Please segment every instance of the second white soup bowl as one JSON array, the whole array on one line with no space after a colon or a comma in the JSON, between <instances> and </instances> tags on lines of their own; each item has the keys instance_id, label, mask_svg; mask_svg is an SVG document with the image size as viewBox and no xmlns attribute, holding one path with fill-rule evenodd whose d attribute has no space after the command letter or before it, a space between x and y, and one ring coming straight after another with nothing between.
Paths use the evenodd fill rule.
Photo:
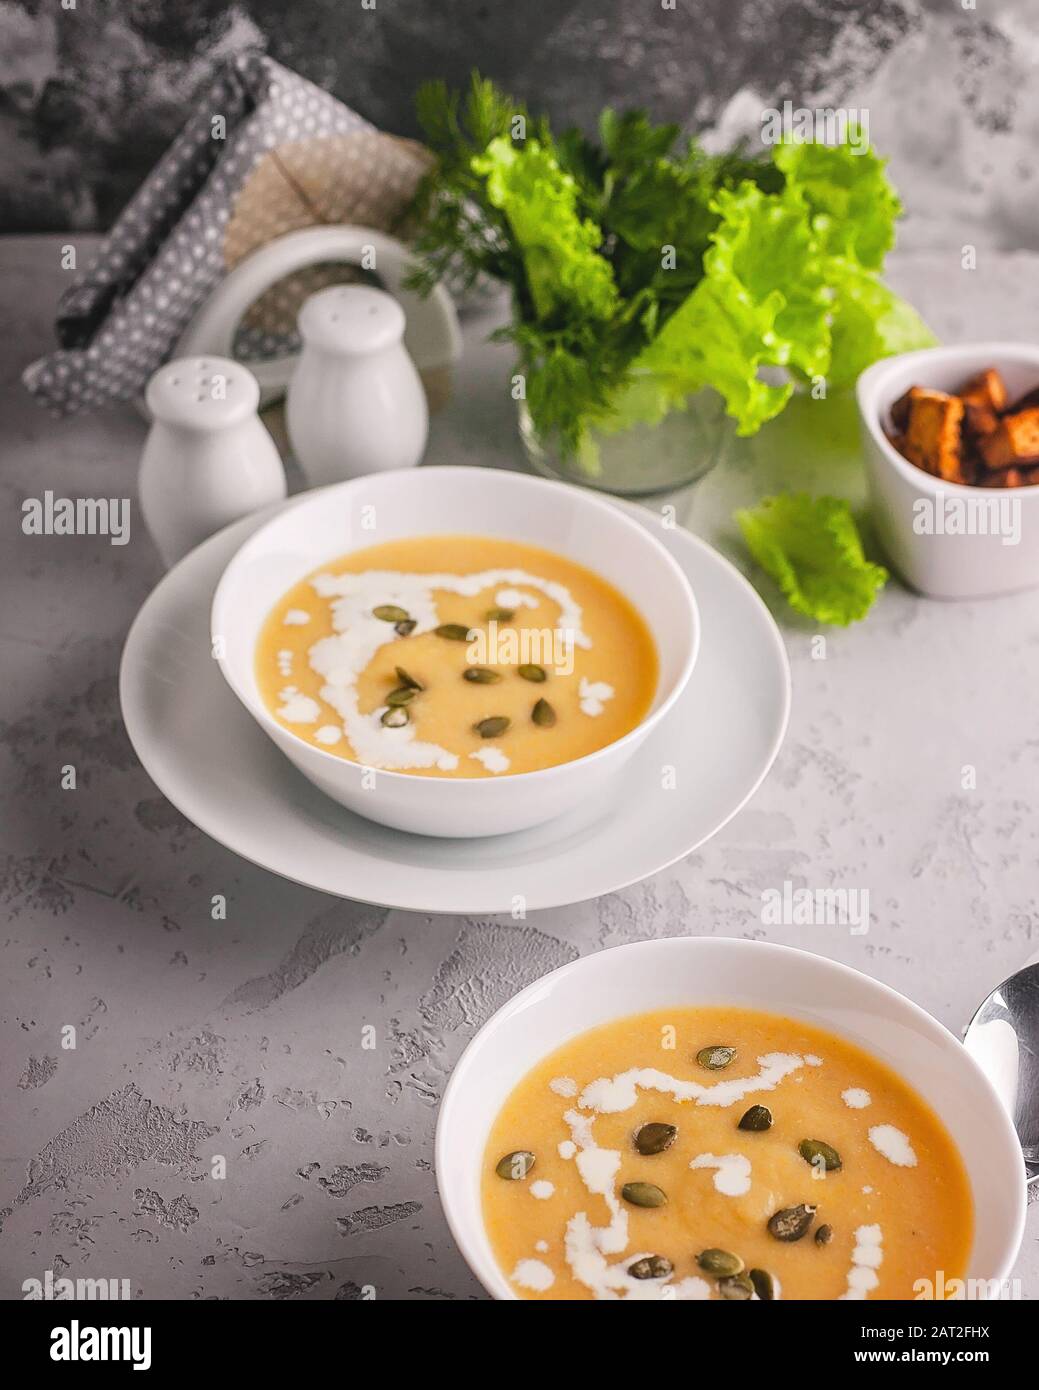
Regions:
<instances>
[{"instance_id":1,"label":"second white soup bowl","mask_svg":"<svg viewBox=\"0 0 1039 1390\"><path fill-rule=\"evenodd\" d=\"M570 1039L594 1027L634 1014L668 1007L725 1005L766 1011L809 1022L858 1045L895 1070L940 1116L963 1158L972 1190L975 1230L966 1276L989 1289L1009 1276L1022 1240L1026 1201L1025 1172L1020 1145L1011 1121L977 1062L951 1033L909 999L858 971L806 951L761 942L727 938L676 937L625 945L582 957L528 986L493 1015L473 1038L454 1069L440 1106L435 1145L436 1184L452 1234L474 1275L494 1298L515 1299L518 1295L494 1257L482 1213L481 1186L484 1152L492 1125L514 1086L541 1060Z\"/></svg>"},{"instance_id":2,"label":"second white soup bowl","mask_svg":"<svg viewBox=\"0 0 1039 1390\"><path fill-rule=\"evenodd\" d=\"M698 651L700 628L696 603L687 579L664 547L644 528L621 510L581 489L520 474L466 467L428 467L383 473L308 492L285 508L247 540L226 568L214 596L211 617L214 650L231 689L270 738L311 782L340 804L371 820L409 832L442 837L475 837L515 831L542 823L598 795L674 705L690 677ZM256 644L266 617L277 601L304 576L347 553L389 541L437 534L492 537L540 546L581 564L611 583L635 605L652 632L659 659L658 685L649 711L637 727L618 740L586 756L542 770L493 778L445 778L379 770L373 780L362 766L307 743L278 722L262 701L255 674Z\"/></svg>"}]
</instances>

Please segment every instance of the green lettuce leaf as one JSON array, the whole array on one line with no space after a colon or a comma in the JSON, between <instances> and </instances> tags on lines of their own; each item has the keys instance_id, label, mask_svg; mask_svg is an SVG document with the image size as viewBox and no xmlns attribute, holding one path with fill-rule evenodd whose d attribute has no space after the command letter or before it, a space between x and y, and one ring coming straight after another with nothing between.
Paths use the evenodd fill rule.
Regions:
<instances>
[{"instance_id":1,"label":"green lettuce leaf","mask_svg":"<svg viewBox=\"0 0 1039 1390\"><path fill-rule=\"evenodd\" d=\"M814 498L803 494L784 494L763 499L757 507L735 513L752 557L778 584L793 609L818 621L843 626L865 617L888 576L884 568L865 559L859 534L847 502L829 497Z\"/></svg>"},{"instance_id":2,"label":"green lettuce leaf","mask_svg":"<svg viewBox=\"0 0 1039 1390\"><path fill-rule=\"evenodd\" d=\"M865 367L886 355L933 345L937 339L912 308L876 277L895 241L895 223L903 208L885 172L886 163L871 149L857 151L852 143L836 146L788 143L775 148L774 161L785 175L787 191L802 198L808 208L820 258L824 258L824 274L832 293L832 358L826 378L836 388L851 385Z\"/></svg>"},{"instance_id":3,"label":"green lettuce leaf","mask_svg":"<svg viewBox=\"0 0 1039 1390\"><path fill-rule=\"evenodd\" d=\"M903 208L884 171L886 163L869 147L857 153L854 144L830 145L807 143L785 143L774 148L774 163L785 173L786 189L802 197L808 208L821 254L841 256L857 263L865 270L879 271L895 239L894 225Z\"/></svg>"},{"instance_id":4,"label":"green lettuce leaf","mask_svg":"<svg viewBox=\"0 0 1039 1390\"><path fill-rule=\"evenodd\" d=\"M773 159L786 180L781 192L767 192L750 180L716 191L708 207L718 219L703 259L703 277L631 364L628 383L616 394L614 415L600 426L613 431L637 422L654 424L705 385L720 391L741 435L750 435L783 409L791 393L792 384L761 380L761 367L786 367L795 378L825 377L835 389L850 385L864 368L882 356L933 344L934 336L913 309L875 275L894 239L894 223L902 208L884 172L884 162L869 150L856 154L850 146L791 144L776 148Z\"/></svg>"},{"instance_id":5,"label":"green lettuce leaf","mask_svg":"<svg viewBox=\"0 0 1039 1390\"><path fill-rule=\"evenodd\" d=\"M492 140L483 153L472 159L472 170L485 178L488 201L504 213L521 252L535 316L541 321L563 313L609 320L617 310L618 296L610 264L599 252L603 233L595 222L578 214L576 181L562 170L554 155L536 139L527 139L520 149L501 137Z\"/></svg>"},{"instance_id":6,"label":"green lettuce leaf","mask_svg":"<svg viewBox=\"0 0 1039 1390\"><path fill-rule=\"evenodd\" d=\"M781 412L793 386L762 381L757 374L762 366L789 367L809 375L824 373L830 361L829 296L803 201L797 197L768 195L748 180L734 190L720 189L709 206L720 217L704 260L704 277L631 365L632 381L618 399L616 415L607 427L619 428L636 421L653 424L703 386L713 386L722 396L742 435L754 434L767 419Z\"/></svg>"},{"instance_id":7,"label":"green lettuce leaf","mask_svg":"<svg viewBox=\"0 0 1039 1390\"><path fill-rule=\"evenodd\" d=\"M935 345L937 338L916 311L875 276L844 259L832 257L826 275L834 293L832 320L832 359L827 378L830 385L836 388L850 386L867 366L885 356Z\"/></svg>"}]
</instances>

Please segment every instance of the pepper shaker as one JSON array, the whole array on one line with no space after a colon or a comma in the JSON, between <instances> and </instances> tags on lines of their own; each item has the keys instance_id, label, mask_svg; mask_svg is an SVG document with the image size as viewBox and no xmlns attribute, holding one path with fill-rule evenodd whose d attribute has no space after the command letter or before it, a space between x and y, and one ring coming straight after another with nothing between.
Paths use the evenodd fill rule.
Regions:
<instances>
[{"instance_id":1,"label":"pepper shaker","mask_svg":"<svg viewBox=\"0 0 1039 1390\"><path fill-rule=\"evenodd\" d=\"M276 445L257 415L260 387L251 372L238 362L218 357L189 357L168 362L153 375L146 389L146 403L153 421L141 459L139 475L140 507L148 529L168 568L207 537L232 522L286 496L285 472Z\"/></svg>"},{"instance_id":2,"label":"pepper shaker","mask_svg":"<svg viewBox=\"0 0 1039 1390\"><path fill-rule=\"evenodd\" d=\"M399 301L383 291L359 284L328 287L307 299L297 321L304 348L288 387L286 421L293 452L311 485L330 483L380 471L415 466L422 458L428 435L428 409L421 378L403 342L406 319Z\"/></svg>"}]
</instances>

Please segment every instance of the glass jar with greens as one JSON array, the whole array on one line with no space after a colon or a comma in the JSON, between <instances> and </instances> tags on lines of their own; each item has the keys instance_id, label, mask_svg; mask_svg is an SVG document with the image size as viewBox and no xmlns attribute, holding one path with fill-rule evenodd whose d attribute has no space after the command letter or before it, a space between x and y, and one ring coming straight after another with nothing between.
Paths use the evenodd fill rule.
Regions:
<instances>
[{"instance_id":1,"label":"glass jar with greens","mask_svg":"<svg viewBox=\"0 0 1039 1390\"><path fill-rule=\"evenodd\" d=\"M725 412L723 399L714 391L704 391L692 396L683 410L669 412L656 426L638 423L610 432L601 432L592 427L586 433L584 451L568 449L557 434L543 440L524 401L518 402L519 433L530 466L541 475L596 488L623 497L641 497L664 492L699 479L721 460L736 428Z\"/></svg>"},{"instance_id":2,"label":"glass jar with greens","mask_svg":"<svg viewBox=\"0 0 1039 1390\"><path fill-rule=\"evenodd\" d=\"M642 111L602 111L596 140L575 129L558 133L475 73L466 93L452 92L440 81L425 85L416 98L419 118L436 159L411 212L418 266L411 285L422 290L446 277L456 290L495 279L511 289L512 317L494 336L514 344L517 360L510 387L529 460L541 472L628 495L649 494L698 477L724 458L735 435L750 436L782 411L797 387L821 396L847 388L874 359L935 342L923 321L880 278L901 206L880 159L855 128L836 144L787 141L712 155L672 125L654 125ZM756 519L754 554L776 579L793 604L825 621L848 622L864 615L883 577L865 567L854 522L843 501L801 497ZM852 602L829 602L849 589L847 574L864 579ZM820 568L827 573L825 604L813 596Z\"/></svg>"},{"instance_id":3,"label":"glass jar with greens","mask_svg":"<svg viewBox=\"0 0 1039 1390\"><path fill-rule=\"evenodd\" d=\"M837 390L877 357L934 342L924 323L879 278L901 208L879 157L851 130L842 144L782 143L710 155L693 139L681 141L678 126L652 124L642 111L602 111L597 141L571 129L557 136L547 124L475 74L465 95L428 83L417 95L418 115L437 159L414 206L420 287L445 275L465 285L488 275L511 287L512 321L499 333L518 349L512 393L520 403L520 426L531 460L541 470L629 493L649 492L704 472L718 457L716 396L739 434L750 435L782 410L798 381Z\"/></svg>"}]
</instances>

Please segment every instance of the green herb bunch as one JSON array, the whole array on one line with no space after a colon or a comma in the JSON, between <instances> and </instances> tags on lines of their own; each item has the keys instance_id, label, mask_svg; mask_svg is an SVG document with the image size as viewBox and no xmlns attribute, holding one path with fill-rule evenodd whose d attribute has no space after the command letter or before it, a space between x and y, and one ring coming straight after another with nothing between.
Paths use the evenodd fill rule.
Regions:
<instances>
[{"instance_id":1,"label":"green herb bunch","mask_svg":"<svg viewBox=\"0 0 1039 1390\"><path fill-rule=\"evenodd\" d=\"M786 367L794 378L824 376L833 387L846 384L877 356L932 340L923 323L878 278L901 208L878 157L853 145L783 144L754 159L739 149L712 157L692 139L679 144L678 126L652 124L642 111L601 113L598 144L571 129L556 138L547 125L476 73L464 95L434 81L419 89L418 116L438 162L419 193L417 250L425 263L418 279L429 286L450 267L470 281L484 273L510 285L515 319L502 333L516 342L527 374L528 406L539 432L559 434L566 449L578 451L587 428L621 428L638 420L656 421L704 385L719 389L742 434L750 434L782 409L793 387L758 381L761 366Z\"/></svg>"},{"instance_id":2,"label":"green herb bunch","mask_svg":"<svg viewBox=\"0 0 1039 1390\"><path fill-rule=\"evenodd\" d=\"M879 279L902 207L875 152L861 149L853 131L844 145L786 143L752 156L742 148L712 156L673 125L653 124L642 111L602 111L597 142L572 129L558 134L475 72L464 94L430 82L417 95L418 116L438 163L423 183L416 204L417 287L428 288L448 271L470 283L487 274L511 287L513 320L497 334L517 345L530 416L539 436L592 470L596 465L595 435L659 421L705 387L719 391L740 435L750 435L782 410L797 383L824 379L831 389L851 384L862 369L879 357L935 341L917 314Z\"/></svg>"}]
</instances>

